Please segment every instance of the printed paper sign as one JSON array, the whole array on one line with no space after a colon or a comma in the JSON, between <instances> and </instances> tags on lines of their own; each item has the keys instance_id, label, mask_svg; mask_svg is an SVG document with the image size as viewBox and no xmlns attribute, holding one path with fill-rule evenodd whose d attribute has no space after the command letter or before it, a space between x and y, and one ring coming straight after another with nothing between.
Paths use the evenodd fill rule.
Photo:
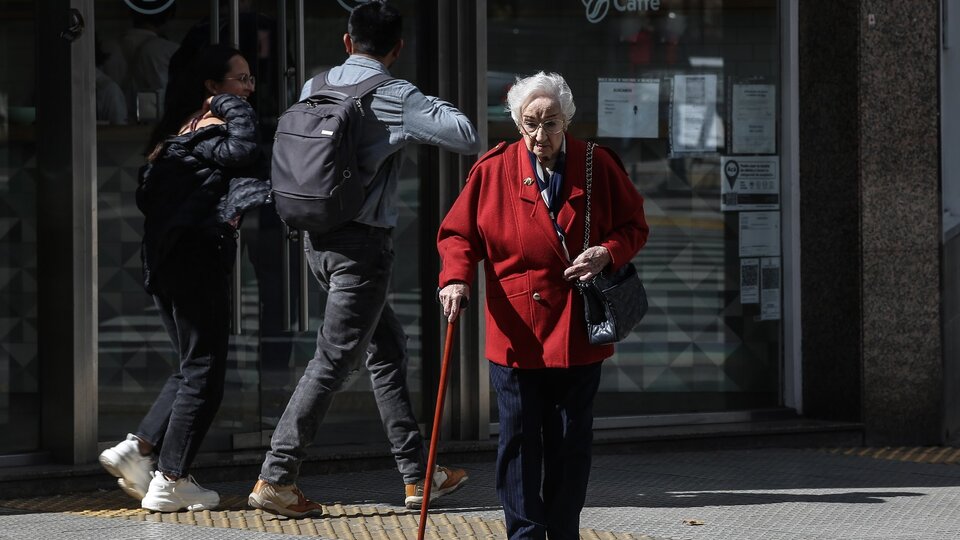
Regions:
<instances>
[{"instance_id":1,"label":"printed paper sign","mask_svg":"<svg viewBox=\"0 0 960 540\"><path fill-rule=\"evenodd\" d=\"M765 211L763 212L744 212L740 213L739 228L740 243L739 252L740 257L780 257L780 213L775 211Z\"/></svg>"},{"instance_id":2,"label":"printed paper sign","mask_svg":"<svg viewBox=\"0 0 960 540\"><path fill-rule=\"evenodd\" d=\"M776 93L774 85L762 84L737 84L733 86L732 99L732 153L737 154L770 154L776 152Z\"/></svg>"},{"instance_id":3,"label":"printed paper sign","mask_svg":"<svg viewBox=\"0 0 960 540\"><path fill-rule=\"evenodd\" d=\"M598 88L598 137L641 138L657 138L659 134L659 105L660 83L659 79L606 79L600 78Z\"/></svg>"},{"instance_id":4,"label":"printed paper sign","mask_svg":"<svg viewBox=\"0 0 960 540\"><path fill-rule=\"evenodd\" d=\"M749 258L747 259L741 259L740 274L740 292L741 304L756 304L760 302L759 286L760 284L760 260L755 258Z\"/></svg>"},{"instance_id":5,"label":"printed paper sign","mask_svg":"<svg viewBox=\"0 0 960 540\"><path fill-rule=\"evenodd\" d=\"M779 209L780 196L779 156L758 156L754 157L740 156L735 157L725 156L721 158L721 211L757 210L770 210Z\"/></svg>"},{"instance_id":6,"label":"printed paper sign","mask_svg":"<svg viewBox=\"0 0 960 540\"><path fill-rule=\"evenodd\" d=\"M779 320L781 317L781 266L779 257L761 258L761 320Z\"/></svg>"},{"instance_id":7,"label":"printed paper sign","mask_svg":"<svg viewBox=\"0 0 960 540\"><path fill-rule=\"evenodd\" d=\"M716 119L717 76L712 74L701 75L678 75L674 77L671 125L671 150L673 154L716 152L718 144L720 126Z\"/></svg>"}]
</instances>

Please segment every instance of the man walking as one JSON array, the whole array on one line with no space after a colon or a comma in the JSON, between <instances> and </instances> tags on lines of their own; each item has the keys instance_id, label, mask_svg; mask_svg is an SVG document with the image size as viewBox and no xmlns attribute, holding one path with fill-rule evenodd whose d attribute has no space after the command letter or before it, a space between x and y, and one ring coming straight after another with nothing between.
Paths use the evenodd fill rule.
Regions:
<instances>
[{"instance_id":1,"label":"man walking","mask_svg":"<svg viewBox=\"0 0 960 540\"><path fill-rule=\"evenodd\" d=\"M406 334L387 300L394 256L391 233L398 220L397 194L402 148L411 143L433 144L449 151L466 154L479 152L480 146L476 130L467 117L449 103L424 95L410 82L393 79L378 87L364 103L364 132L357 152L359 169L366 183L366 199L357 217L348 224L325 234L305 234L306 254L313 273L328 294L322 326L318 331L316 352L300 380L276 428L258 480L247 501L252 507L295 518L321 514L322 506L306 498L295 485L306 447L312 443L334 395L361 361L366 361L379 411L398 467L405 484L405 506L415 509L421 507L427 452L413 413L406 380ZM327 83L336 86L350 86L388 71L403 47L401 36L402 19L398 9L382 1L374 0L353 9L343 41L350 58L327 73ZM439 467L434 473L430 499L453 492L468 480L464 470ZM302 98L310 95L311 81L307 81Z\"/></svg>"}]
</instances>

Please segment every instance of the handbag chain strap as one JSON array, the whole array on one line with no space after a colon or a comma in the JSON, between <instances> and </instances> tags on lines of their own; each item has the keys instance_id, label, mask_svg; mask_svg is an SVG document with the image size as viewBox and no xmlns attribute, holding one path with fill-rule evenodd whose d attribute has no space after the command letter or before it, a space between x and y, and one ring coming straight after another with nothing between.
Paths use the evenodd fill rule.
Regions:
<instances>
[{"instance_id":1,"label":"handbag chain strap","mask_svg":"<svg viewBox=\"0 0 960 540\"><path fill-rule=\"evenodd\" d=\"M593 170L593 159L596 144L588 141L586 155L586 200L585 223L585 229L583 247L583 252L589 247L589 243L591 224L591 194Z\"/></svg>"}]
</instances>

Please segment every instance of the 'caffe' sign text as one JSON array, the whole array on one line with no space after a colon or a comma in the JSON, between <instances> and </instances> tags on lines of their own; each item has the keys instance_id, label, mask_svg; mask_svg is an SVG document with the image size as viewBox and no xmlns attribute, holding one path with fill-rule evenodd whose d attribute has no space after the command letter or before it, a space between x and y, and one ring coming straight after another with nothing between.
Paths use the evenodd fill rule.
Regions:
<instances>
[{"instance_id":1,"label":"'caffe' sign text","mask_svg":"<svg viewBox=\"0 0 960 540\"><path fill-rule=\"evenodd\" d=\"M598 23L606 17L611 5L618 11L625 12L659 11L661 5L661 0L582 0L586 10L586 17L589 22L594 23Z\"/></svg>"}]
</instances>

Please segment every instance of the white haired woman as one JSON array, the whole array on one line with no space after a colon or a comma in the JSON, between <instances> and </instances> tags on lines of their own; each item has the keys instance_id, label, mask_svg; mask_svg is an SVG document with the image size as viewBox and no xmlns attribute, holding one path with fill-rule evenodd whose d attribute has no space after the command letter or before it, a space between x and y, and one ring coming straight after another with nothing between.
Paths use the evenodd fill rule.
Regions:
<instances>
[{"instance_id":1,"label":"white haired woman","mask_svg":"<svg viewBox=\"0 0 960 540\"><path fill-rule=\"evenodd\" d=\"M599 385L601 362L613 354L613 347L591 345L586 334L583 302L574 285L575 280L588 280L606 268L616 269L632 260L649 235L641 198L615 153L598 145L593 152L589 248L584 249L588 144L566 133L576 109L570 88L561 75L542 72L517 81L508 94L508 105L522 139L511 144L501 143L479 159L470 173L466 186L441 224L437 242L442 261L439 298L446 318L455 320L469 295L478 262L484 262L486 290L486 354L490 363L490 380L498 395L500 429L496 478L510 539L578 539L579 515L584 503L591 462L593 402Z\"/></svg>"}]
</instances>

